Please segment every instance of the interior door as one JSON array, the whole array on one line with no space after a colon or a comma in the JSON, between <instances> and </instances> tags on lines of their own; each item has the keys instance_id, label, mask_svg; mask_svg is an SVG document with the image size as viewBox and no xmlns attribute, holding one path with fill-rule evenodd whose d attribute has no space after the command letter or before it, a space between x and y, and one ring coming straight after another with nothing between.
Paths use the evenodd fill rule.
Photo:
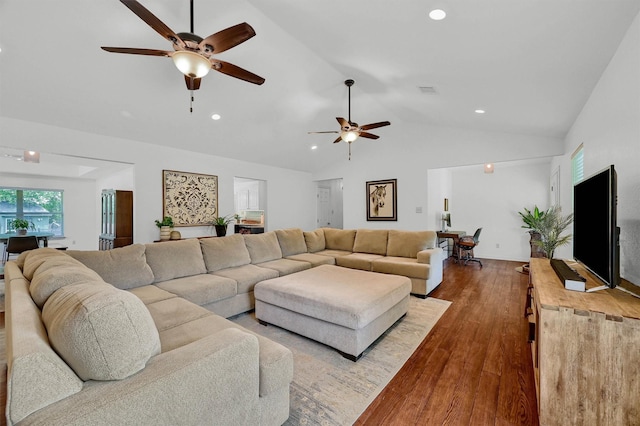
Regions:
<instances>
[{"instance_id":1,"label":"interior door","mask_svg":"<svg viewBox=\"0 0 640 426\"><path fill-rule=\"evenodd\" d=\"M318 227L331 227L331 190L328 188L317 187L317 221Z\"/></svg>"}]
</instances>

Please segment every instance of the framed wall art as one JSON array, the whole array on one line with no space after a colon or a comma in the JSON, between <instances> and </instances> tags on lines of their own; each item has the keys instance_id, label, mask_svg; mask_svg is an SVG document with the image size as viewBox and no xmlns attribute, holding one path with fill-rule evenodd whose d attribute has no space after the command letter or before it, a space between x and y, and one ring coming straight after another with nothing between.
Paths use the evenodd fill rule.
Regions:
<instances>
[{"instance_id":1,"label":"framed wall art","mask_svg":"<svg viewBox=\"0 0 640 426\"><path fill-rule=\"evenodd\" d=\"M367 207L367 221L397 221L397 179L387 179L389 180L369 181L366 182Z\"/></svg>"},{"instance_id":2,"label":"framed wall art","mask_svg":"<svg viewBox=\"0 0 640 426\"><path fill-rule=\"evenodd\" d=\"M173 220L175 226L200 226L211 225L213 220L218 214L218 177L214 175L209 175L168 170L163 170L163 216L170 216Z\"/></svg>"}]
</instances>

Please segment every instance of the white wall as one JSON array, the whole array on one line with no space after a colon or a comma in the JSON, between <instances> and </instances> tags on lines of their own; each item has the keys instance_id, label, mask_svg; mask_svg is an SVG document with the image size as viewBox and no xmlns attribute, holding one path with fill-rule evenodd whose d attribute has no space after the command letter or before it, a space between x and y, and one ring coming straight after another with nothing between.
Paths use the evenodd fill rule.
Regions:
<instances>
[{"instance_id":1,"label":"white wall","mask_svg":"<svg viewBox=\"0 0 640 426\"><path fill-rule=\"evenodd\" d=\"M585 178L603 169L611 164L615 165L618 178L618 225L621 229L620 243L621 255L621 276L640 286L640 86L640 15L637 15L615 54L566 138L566 154L553 162L561 167L561 200L564 211L572 211L572 190L570 174L571 170L570 155L582 143L584 147ZM572 257L572 246L558 251L558 257Z\"/></svg>"},{"instance_id":2,"label":"white wall","mask_svg":"<svg viewBox=\"0 0 640 426\"><path fill-rule=\"evenodd\" d=\"M474 251L475 256L482 258L527 261L530 257L529 234L522 228L523 222L518 212L526 208L531 209L536 205L544 209L548 208L549 191L548 187L551 159L532 163L519 161L514 162L494 163L495 171L491 174L484 174L484 164L473 166L449 169L452 176L452 195L448 202L451 215L452 229L465 231L470 235L478 228L483 228L480 238L480 243Z\"/></svg>"},{"instance_id":3,"label":"white wall","mask_svg":"<svg viewBox=\"0 0 640 426\"><path fill-rule=\"evenodd\" d=\"M10 147L24 149L28 146L39 151L104 159L134 164L130 175L133 179L132 187L113 189L134 189L134 242L143 243L158 239L158 230L153 221L162 217L162 169L217 175L219 188L218 207L222 215L234 213L234 176L243 176L267 181L267 201L266 226L270 229L297 227L307 230L315 229L315 186L309 173L301 172L159 146L128 140L120 139L1 117L0 122L4 144L12 143ZM99 224L97 215L101 185L115 186L115 182L128 187L124 174L110 179L101 179L99 188L95 181L91 181L91 193L83 193L74 209L80 216L74 219L88 240L96 243L77 245L82 249L92 249L97 247ZM214 231L207 227L180 227L183 237L212 235ZM29 186L27 177L16 177L16 186ZM295 203L291 200L295 193Z\"/></svg>"},{"instance_id":4,"label":"white wall","mask_svg":"<svg viewBox=\"0 0 640 426\"><path fill-rule=\"evenodd\" d=\"M50 246L67 246L71 249L98 249L98 239L99 221L97 229L95 217L100 217L95 203L96 183L92 180L36 177L30 176L19 176L0 173L0 185L10 187L63 190L64 230L65 238L61 239L50 240Z\"/></svg>"}]
</instances>

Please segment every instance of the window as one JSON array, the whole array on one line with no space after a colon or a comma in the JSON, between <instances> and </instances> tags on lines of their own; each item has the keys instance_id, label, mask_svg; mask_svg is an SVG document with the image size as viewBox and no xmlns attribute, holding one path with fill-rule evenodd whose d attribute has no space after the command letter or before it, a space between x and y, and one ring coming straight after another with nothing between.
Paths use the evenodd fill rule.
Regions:
<instances>
[{"instance_id":1,"label":"window","mask_svg":"<svg viewBox=\"0 0 640 426\"><path fill-rule=\"evenodd\" d=\"M55 238L64 236L63 215L63 191L57 190L24 189L0 187L0 233L5 233L11 230L9 225L12 220L16 218L22 218L32 223L36 231L53 233Z\"/></svg>"},{"instance_id":2,"label":"window","mask_svg":"<svg viewBox=\"0 0 640 426\"><path fill-rule=\"evenodd\" d=\"M572 165L572 181L574 185L583 180L584 174L583 146L582 144L576 149L572 155L571 159Z\"/></svg>"}]
</instances>

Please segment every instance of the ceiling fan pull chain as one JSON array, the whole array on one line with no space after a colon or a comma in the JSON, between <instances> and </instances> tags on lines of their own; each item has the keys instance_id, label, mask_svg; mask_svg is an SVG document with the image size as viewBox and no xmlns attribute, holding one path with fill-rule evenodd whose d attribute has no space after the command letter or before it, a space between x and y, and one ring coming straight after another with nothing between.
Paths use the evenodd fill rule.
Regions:
<instances>
[{"instance_id":1,"label":"ceiling fan pull chain","mask_svg":"<svg viewBox=\"0 0 640 426\"><path fill-rule=\"evenodd\" d=\"M348 143L349 151L349 156L348 158L350 162L351 159L351 142Z\"/></svg>"},{"instance_id":2,"label":"ceiling fan pull chain","mask_svg":"<svg viewBox=\"0 0 640 426\"><path fill-rule=\"evenodd\" d=\"M194 97L193 90L191 90L190 93L190 113L194 112L193 111L193 107Z\"/></svg>"}]
</instances>

